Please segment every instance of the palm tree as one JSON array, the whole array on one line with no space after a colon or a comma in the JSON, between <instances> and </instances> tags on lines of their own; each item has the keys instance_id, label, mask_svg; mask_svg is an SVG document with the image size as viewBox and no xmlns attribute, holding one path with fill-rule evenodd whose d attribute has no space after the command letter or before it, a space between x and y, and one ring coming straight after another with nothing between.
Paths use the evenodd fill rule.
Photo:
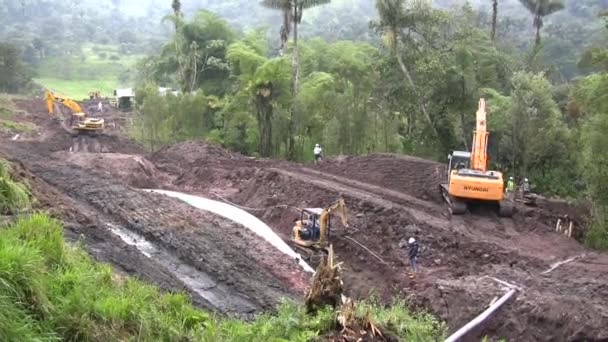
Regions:
<instances>
[{"instance_id":1,"label":"palm tree","mask_svg":"<svg viewBox=\"0 0 608 342\"><path fill-rule=\"evenodd\" d=\"M298 37L298 24L301 23L303 10L325 4L330 3L332 0L262 0L261 3L264 7L280 10L283 15L283 22L280 33L281 35L281 50L287 42L293 24L293 34L294 44L292 64L293 71L292 74L292 94L294 99L290 112L288 152L288 158L293 159L295 156L294 122L293 118L294 110L295 98L298 92L299 70Z\"/></svg>"},{"instance_id":2,"label":"palm tree","mask_svg":"<svg viewBox=\"0 0 608 342\"><path fill-rule=\"evenodd\" d=\"M495 41L496 29L497 24L498 6L498 0L492 0L492 26L491 37L492 41Z\"/></svg>"},{"instance_id":3,"label":"palm tree","mask_svg":"<svg viewBox=\"0 0 608 342\"><path fill-rule=\"evenodd\" d=\"M540 31L543 26L543 18L561 10L564 8L564 3L560 0L519 0L530 12L534 17L533 25L536 30L536 38L535 45L540 45L541 41Z\"/></svg>"}]
</instances>

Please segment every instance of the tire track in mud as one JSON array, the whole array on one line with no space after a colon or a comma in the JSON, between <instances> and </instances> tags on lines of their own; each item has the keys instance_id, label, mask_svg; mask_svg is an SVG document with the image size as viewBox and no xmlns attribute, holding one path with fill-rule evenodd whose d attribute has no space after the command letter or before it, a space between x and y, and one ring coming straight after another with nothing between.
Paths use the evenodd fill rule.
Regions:
<instances>
[{"instance_id":1,"label":"tire track in mud","mask_svg":"<svg viewBox=\"0 0 608 342\"><path fill-rule=\"evenodd\" d=\"M417 209L411 208L399 203L393 201L389 199L382 198L379 194L370 192L367 190L359 189L351 185L341 184L333 180L329 180L319 179L318 175L312 176L296 171L274 168L270 168L269 171L273 171L278 173L316 186L320 188L329 190L375 204L375 205L389 209L397 209L406 213L415 221L420 224L425 223L433 226L437 228L445 229L446 220L440 218ZM385 197L390 198L390 196Z\"/></svg>"},{"instance_id":2,"label":"tire track in mud","mask_svg":"<svg viewBox=\"0 0 608 342\"><path fill-rule=\"evenodd\" d=\"M468 213L462 216L451 216L443 221L441 219L429 220L429 215L436 217L447 212L446 208L433 202L425 201L409 195L393 190L355 180L347 179L343 177L318 171L305 167L290 169L297 173L309 175L318 179L323 179L347 188L353 188L364 194L368 193L402 206L400 209L406 209L420 223L427 224L436 228L444 228L448 227L467 236L475 241L489 243L513 252L522 253L522 249L518 247L518 240L534 238L539 247L544 245L544 239L539 239L533 234L521 234L515 230L513 220L509 218L502 218L491 212L472 214ZM533 253L526 253L530 257L539 257ZM512 239L514 243L504 243Z\"/></svg>"},{"instance_id":3,"label":"tire track in mud","mask_svg":"<svg viewBox=\"0 0 608 342\"><path fill-rule=\"evenodd\" d=\"M397 191L366 183L352 179L347 179L343 177L332 174L324 173L307 167L303 167L293 170L299 173L303 173L315 177L320 178L349 187L359 189L363 191L372 193L383 198L388 199L393 202L433 214L440 214L445 211L440 208L437 204L419 199L413 196Z\"/></svg>"},{"instance_id":4,"label":"tire track in mud","mask_svg":"<svg viewBox=\"0 0 608 342\"><path fill-rule=\"evenodd\" d=\"M284 297L298 297L306 287L308 277L298 270L296 262L287 259L272 246L263 241L249 235L247 229L215 215L204 212L175 199L134 189L116 182L110 177L85 170L74 165L65 165L22 147L34 144L20 145L2 146L10 155L18 156L28 170L52 186L57 188L76 201L86 203L106 217L111 218L126 229L137 233L165 249L184 263L192 266L229 290L229 296L242 300L226 301L232 306L226 311L241 315L248 315L256 311L271 309Z\"/></svg>"},{"instance_id":5,"label":"tire track in mud","mask_svg":"<svg viewBox=\"0 0 608 342\"><path fill-rule=\"evenodd\" d=\"M461 233L476 243L488 243L505 248L504 241L504 236L489 236L480 232L487 232L490 226L490 233L497 227L501 226L504 219L496 217L490 218L483 218L481 222L476 221L468 216L454 216L444 219L442 214L447 213L447 209L442 210L440 205L430 202L426 202L403 193L358 181L350 180L339 176L327 174L305 168L280 169L272 168L271 170L316 186L327 189L365 201L372 203L378 206L390 209L397 209L408 214L417 225L430 227L437 229Z\"/></svg>"}]
</instances>

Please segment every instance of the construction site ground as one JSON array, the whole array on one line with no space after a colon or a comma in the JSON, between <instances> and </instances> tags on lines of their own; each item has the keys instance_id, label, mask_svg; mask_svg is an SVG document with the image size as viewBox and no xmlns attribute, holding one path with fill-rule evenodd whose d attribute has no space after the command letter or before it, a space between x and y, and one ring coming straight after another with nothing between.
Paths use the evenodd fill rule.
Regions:
<instances>
[{"instance_id":1,"label":"construction site ground","mask_svg":"<svg viewBox=\"0 0 608 342\"><path fill-rule=\"evenodd\" d=\"M344 281L349 297L360 298L375 295L387 303L395 296L408 297L415 309L427 309L446 322L451 332L467 323L513 286L519 288L515 297L468 339L478 341L481 336L504 337L511 341L592 341L608 337L608 254L591 251L573 239L554 232L558 216L567 213L582 225L581 210L563 201L542 201L538 207L518 206L513 218L500 218L491 207L478 207L463 216L450 216L438 190L445 172L443 164L418 158L389 154L338 157L315 165L246 157L198 140L168 146L150 155L125 135L128 114L106 107L103 115L107 127L103 135L73 138L45 109L42 99L16 100L20 119L34 124L38 129L27 133L0 131L2 155L18 165L16 172L29 183L41 206L65 221L67 239L81 242L95 258L112 263L118 271L135 275L167 289L189 291L196 305L242 316L272 309L282 297L301 298L311 276L290 259L244 227L169 197L140 190L153 188L178 191L232 203L248 210L272 227L285 241L289 241L294 220L300 216L297 208L326 206L342 195L347 203L350 228L343 228L335 217L329 237L339 260L345 264ZM412 280L407 275L407 251L398 244L411 236L417 236L423 247L419 261L420 273ZM138 239L149 243L153 252L147 253L137 246ZM119 233L135 235L134 244L126 243Z\"/></svg>"}]
</instances>

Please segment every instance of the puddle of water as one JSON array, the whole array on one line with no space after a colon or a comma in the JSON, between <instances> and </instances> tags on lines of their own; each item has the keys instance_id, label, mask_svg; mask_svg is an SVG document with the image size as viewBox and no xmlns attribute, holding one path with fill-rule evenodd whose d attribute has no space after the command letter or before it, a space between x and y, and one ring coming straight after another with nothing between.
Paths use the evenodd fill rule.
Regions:
<instances>
[{"instance_id":1,"label":"puddle of water","mask_svg":"<svg viewBox=\"0 0 608 342\"><path fill-rule=\"evenodd\" d=\"M185 264L176 257L158 248L138 234L114 224L106 223L113 234L119 237L126 243L138 249L142 254L163 266L183 282L186 286L206 300L221 311L226 312L249 313L254 312L256 308L253 304L246 299L231 292L227 287L214 281L213 278L191 266Z\"/></svg>"},{"instance_id":2,"label":"puddle of water","mask_svg":"<svg viewBox=\"0 0 608 342\"><path fill-rule=\"evenodd\" d=\"M246 211L226 203L208 199L203 197L190 195L178 192L163 190L146 190L144 191L160 193L168 196L177 198L199 209L209 211L224 217L232 221L240 224L246 227L259 236L263 238L280 251L289 256L298 260L301 267L307 272L314 273L314 270L303 260L301 256L297 253L276 234L271 228L258 218Z\"/></svg>"}]
</instances>

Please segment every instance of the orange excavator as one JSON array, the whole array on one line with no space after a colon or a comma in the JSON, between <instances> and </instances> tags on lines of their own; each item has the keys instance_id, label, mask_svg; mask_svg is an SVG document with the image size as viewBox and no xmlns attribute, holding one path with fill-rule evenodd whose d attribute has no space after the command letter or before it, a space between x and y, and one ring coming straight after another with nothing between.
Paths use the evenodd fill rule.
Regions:
<instances>
[{"instance_id":1,"label":"orange excavator","mask_svg":"<svg viewBox=\"0 0 608 342\"><path fill-rule=\"evenodd\" d=\"M513 215L513 200L505 196L503 175L501 172L487 169L487 149L489 132L487 131L486 112L486 104L483 98L479 100L479 105L476 115L476 128L474 132L471 152L465 151L453 151L448 157L448 168L447 183L440 185L441 193L450 206L450 210L453 215L463 215L467 210L467 205L472 202L493 202L499 205L499 215L509 217Z\"/></svg>"},{"instance_id":2,"label":"orange excavator","mask_svg":"<svg viewBox=\"0 0 608 342\"><path fill-rule=\"evenodd\" d=\"M69 108L72 112L71 116L69 120L70 124L69 128L64 125L65 128L71 132L69 133L76 134L86 132L96 133L101 132L104 128L104 118L88 118L78 103L72 99L68 97L52 91L48 89L45 89L45 98L49 114L53 114L56 108L59 115L61 111L55 107L56 102L60 103ZM58 118L63 122L64 122L63 118Z\"/></svg>"}]
</instances>

